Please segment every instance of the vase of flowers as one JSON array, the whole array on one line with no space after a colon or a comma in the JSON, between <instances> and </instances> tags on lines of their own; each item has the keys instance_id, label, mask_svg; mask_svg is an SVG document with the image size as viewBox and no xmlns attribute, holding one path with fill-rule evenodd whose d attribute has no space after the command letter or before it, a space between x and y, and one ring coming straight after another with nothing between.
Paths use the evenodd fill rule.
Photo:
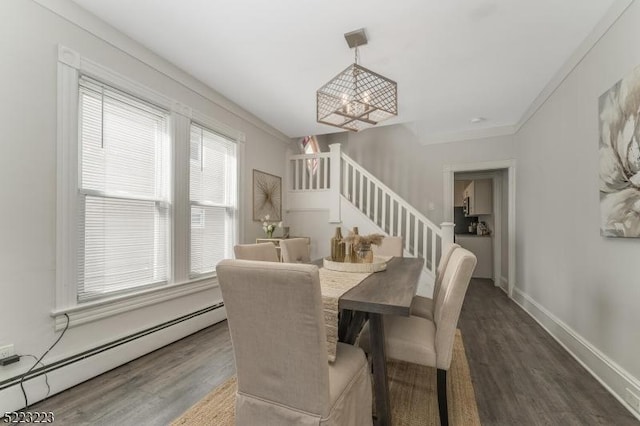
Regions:
<instances>
[{"instance_id":1,"label":"vase of flowers","mask_svg":"<svg viewBox=\"0 0 640 426\"><path fill-rule=\"evenodd\" d=\"M384 236L380 234L359 235L351 231L348 237L344 238L344 241L351 244L356 254L355 259L350 261L354 263L372 263L373 259L373 254L371 250L371 244L380 245Z\"/></svg>"},{"instance_id":2,"label":"vase of flowers","mask_svg":"<svg viewBox=\"0 0 640 426\"><path fill-rule=\"evenodd\" d=\"M270 217L271 216L267 215L265 217L261 218L261 219L263 226L263 230L266 234L268 238L272 238L274 230L278 227L282 227L282 221L278 222L270 222Z\"/></svg>"}]
</instances>

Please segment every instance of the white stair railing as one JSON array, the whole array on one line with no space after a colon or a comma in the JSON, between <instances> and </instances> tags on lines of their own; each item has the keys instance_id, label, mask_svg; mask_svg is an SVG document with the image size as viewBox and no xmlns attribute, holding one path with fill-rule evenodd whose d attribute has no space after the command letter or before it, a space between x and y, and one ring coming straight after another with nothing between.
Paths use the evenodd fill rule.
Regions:
<instances>
[{"instance_id":1,"label":"white stair railing","mask_svg":"<svg viewBox=\"0 0 640 426\"><path fill-rule=\"evenodd\" d=\"M438 227L370 173L345 154L341 154L342 179L341 194L381 229L390 236L402 236L404 241L404 250L409 256L425 258L425 267L431 274L435 274L435 268L442 252L443 242L445 246L453 240L453 231L450 224L443 224L442 228Z\"/></svg>"},{"instance_id":2,"label":"white stair railing","mask_svg":"<svg viewBox=\"0 0 640 426\"><path fill-rule=\"evenodd\" d=\"M330 153L324 151L324 153L293 155L289 156L289 171L291 178L289 191L329 190L331 181L330 178Z\"/></svg>"},{"instance_id":3,"label":"white stair railing","mask_svg":"<svg viewBox=\"0 0 640 426\"><path fill-rule=\"evenodd\" d=\"M290 205L330 208L330 222L340 222L340 200L341 196L355 207L386 234L392 236L402 236L404 241L404 250L406 255L425 259L425 268L430 275L434 276L436 266L443 249L453 242L453 223L442 223L440 227L432 222L374 176L341 151L339 144L332 144L330 152L289 156L287 161L289 201Z\"/></svg>"}]
</instances>

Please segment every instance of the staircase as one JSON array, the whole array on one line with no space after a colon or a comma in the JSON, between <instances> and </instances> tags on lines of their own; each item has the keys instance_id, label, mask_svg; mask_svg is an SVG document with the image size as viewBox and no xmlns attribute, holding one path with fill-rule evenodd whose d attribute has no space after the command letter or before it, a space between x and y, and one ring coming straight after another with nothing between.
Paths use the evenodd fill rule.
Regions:
<instances>
[{"instance_id":1,"label":"staircase","mask_svg":"<svg viewBox=\"0 0 640 426\"><path fill-rule=\"evenodd\" d=\"M376 232L391 236L402 236L404 243L404 256L424 258L424 271L431 280L435 277L435 268L442 252L442 248L453 242L453 223L443 223L438 227L370 173L341 151L339 144L331 144L329 153L290 155L287 160L287 174L285 181L288 192L288 210L304 209L309 210L329 209L329 223L355 223L361 230L360 234ZM345 220L345 216L349 216L350 221Z\"/></svg>"}]
</instances>

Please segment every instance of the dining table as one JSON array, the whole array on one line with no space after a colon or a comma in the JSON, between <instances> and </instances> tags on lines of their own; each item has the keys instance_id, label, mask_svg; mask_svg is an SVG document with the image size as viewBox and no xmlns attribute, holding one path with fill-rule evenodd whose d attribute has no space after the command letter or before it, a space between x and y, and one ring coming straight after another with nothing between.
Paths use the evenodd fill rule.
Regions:
<instances>
[{"instance_id":1,"label":"dining table","mask_svg":"<svg viewBox=\"0 0 640 426\"><path fill-rule=\"evenodd\" d=\"M340 311L339 330L339 340L353 345L365 321L369 319L370 335L370 355L373 371L373 384L375 412L375 424L379 426L391 425L391 412L385 353L384 318L387 315L409 316L412 299L416 293L420 276L425 260L418 258L393 257L387 263L385 270L373 273L367 277L361 282L340 296L338 306ZM323 259L312 262L322 268Z\"/></svg>"}]
</instances>

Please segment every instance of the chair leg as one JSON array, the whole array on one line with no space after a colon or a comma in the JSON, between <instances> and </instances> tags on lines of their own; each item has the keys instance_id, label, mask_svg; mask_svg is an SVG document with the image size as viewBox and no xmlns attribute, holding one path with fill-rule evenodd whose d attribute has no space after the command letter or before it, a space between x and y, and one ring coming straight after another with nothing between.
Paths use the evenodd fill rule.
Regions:
<instances>
[{"instance_id":1,"label":"chair leg","mask_svg":"<svg viewBox=\"0 0 640 426\"><path fill-rule=\"evenodd\" d=\"M442 369L437 369L437 387L438 401L440 420L440 426L448 426L448 415L447 396L446 379L447 375L447 371Z\"/></svg>"}]
</instances>

